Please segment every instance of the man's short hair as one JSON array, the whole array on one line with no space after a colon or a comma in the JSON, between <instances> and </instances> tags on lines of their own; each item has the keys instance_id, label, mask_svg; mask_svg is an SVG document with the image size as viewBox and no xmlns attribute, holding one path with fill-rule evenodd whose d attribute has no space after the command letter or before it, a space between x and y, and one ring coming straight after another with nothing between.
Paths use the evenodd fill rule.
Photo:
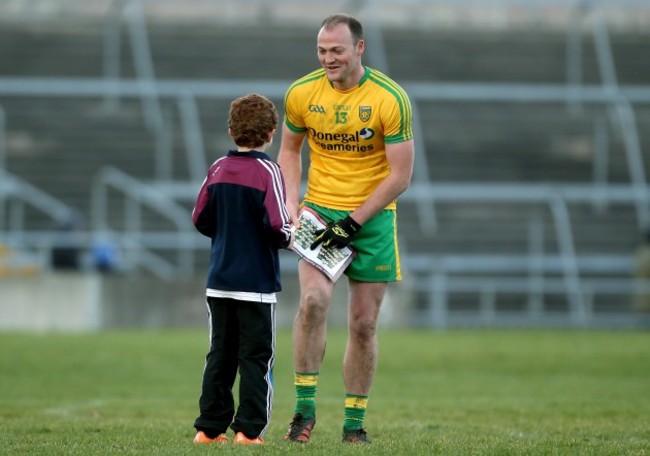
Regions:
<instances>
[{"instance_id":1,"label":"man's short hair","mask_svg":"<svg viewBox=\"0 0 650 456\"><path fill-rule=\"evenodd\" d=\"M353 16L343 13L337 13L326 18L322 21L321 28L329 29L336 25L343 24L347 25L352 35L355 44L364 39L363 27L360 21Z\"/></svg>"}]
</instances>

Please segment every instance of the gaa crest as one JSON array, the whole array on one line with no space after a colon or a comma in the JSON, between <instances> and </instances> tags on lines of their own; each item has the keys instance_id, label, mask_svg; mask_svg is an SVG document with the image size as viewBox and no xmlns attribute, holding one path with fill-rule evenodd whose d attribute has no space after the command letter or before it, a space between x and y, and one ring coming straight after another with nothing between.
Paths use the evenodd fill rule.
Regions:
<instances>
[{"instance_id":1,"label":"gaa crest","mask_svg":"<svg viewBox=\"0 0 650 456\"><path fill-rule=\"evenodd\" d=\"M359 118L362 122L366 122L370 119L372 111L372 107L370 106L360 106L359 109Z\"/></svg>"}]
</instances>

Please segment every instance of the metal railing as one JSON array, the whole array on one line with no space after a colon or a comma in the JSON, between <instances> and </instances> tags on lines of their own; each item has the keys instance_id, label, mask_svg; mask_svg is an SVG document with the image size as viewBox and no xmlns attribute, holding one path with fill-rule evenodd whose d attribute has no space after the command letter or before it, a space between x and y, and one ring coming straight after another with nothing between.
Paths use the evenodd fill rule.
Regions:
<instances>
[{"instance_id":1,"label":"metal railing","mask_svg":"<svg viewBox=\"0 0 650 456\"><path fill-rule=\"evenodd\" d=\"M135 73L143 106L143 115L149 128L156 133L160 132L164 126L162 111L157 93L155 72L141 0L111 0L104 24L103 61L104 80L115 89L106 92L105 97L106 104L114 108L119 102L119 92L117 88L120 77L120 29L123 17L127 24Z\"/></svg>"},{"instance_id":2,"label":"metal railing","mask_svg":"<svg viewBox=\"0 0 650 456\"><path fill-rule=\"evenodd\" d=\"M171 165L172 147L169 135L169 129L164 117L157 88L155 72L142 4L140 0L111 0L104 22L103 59L103 76L108 88L103 95L106 107L110 109L116 109L119 105L119 99L121 92L119 88L121 76L120 65L120 31L122 19L126 21L129 41L135 73L135 80L138 87L138 96L141 101L145 123L154 138L156 151L155 162L156 178L163 180L171 179Z\"/></svg>"},{"instance_id":3,"label":"metal railing","mask_svg":"<svg viewBox=\"0 0 650 456\"><path fill-rule=\"evenodd\" d=\"M189 211L172 200L166 195L113 167L103 167L93 181L91 197L92 207L91 227L98 237L109 237L116 240L129 255L129 262L142 266L164 279L171 279L178 275L190 275L194 270L194 250L186 247L196 234ZM160 217L169 221L177 228L173 238L169 239L166 247L176 250L176 264L171 263L147 248L142 239L154 234L143 228L143 209L150 209L158 213ZM110 225L109 218L110 211L109 194L110 189L120 194L124 202L124 213L122 218L125 222L125 226L121 228Z\"/></svg>"},{"instance_id":4,"label":"metal railing","mask_svg":"<svg viewBox=\"0 0 650 456\"><path fill-rule=\"evenodd\" d=\"M6 149L7 140L6 135L6 116L5 111L2 105L0 105L0 170L6 169L7 154Z\"/></svg>"},{"instance_id":5,"label":"metal railing","mask_svg":"<svg viewBox=\"0 0 650 456\"><path fill-rule=\"evenodd\" d=\"M9 210L5 217L0 217L0 232L7 232L18 235L24 231L25 210L28 206L51 218L55 223L64 224L73 219L81 219L81 214L73 208L65 204L23 179L0 168L0 197L2 201L1 208L8 202Z\"/></svg>"},{"instance_id":6,"label":"metal railing","mask_svg":"<svg viewBox=\"0 0 650 456\"><path fill-rule=\"evenodd\" d=\"M28 209L37 211L40 216L48 217L57 228L76 222L83 222L83 217L77 210L65 204L23 179L0 168L0 241L5 244L22 252L26 247L38 256L34 260L42 267L47 267L52 245L51 240L59 233L54 229L45 236L41 235L36 239L30 238L29 229L25 225Z\"/></svg>"},{"instance_id":7,"label":"metal railing","mask_svg":"<svg viewBox=\"0 0 650 456\"><path fill-rule=\"evenodd\" d=\"M647 327L648 318L641 314L636 315L623 303L618 310L596 311L593 300L597 296L612 298L630 297L650 294L650 281L630 278L587 278L582 280L582 298L584 305L581 318L577 320L560 311L543 313L539 311L539 307L529 306L523 310L497 310L496 301L497 295L525 295L531 293L531 285L525 277L510 276L506 273L498 275L478 277L462 276L451 276L434 271L428 280L419 284L417 290L425 293L433 299L435 305L429 309L413 312L411 324L416 326L435 327L441 328L458 325L479 325L483 326L498 325L582 327L612 326L633 327ZM465 293L469 291L477 293L479 298L477 311L457 311L452 314L448 309L448 297L454 293ZM563 294L565 286L563 279L553 278L543 278L543 295Z\"/></svg>"},{"instance_id":8,"label":"metal railing","mask_svg":"<svg viewBox=\"0 0 650 456\"><path fill-rule=\"evenodd\" d=\"M582 30L581 26L584 21L591 17L591 28L594 40L598 67L604 92L609 94L608 110L610 122L618 128L622 136L631 182L635 189L635 197L639 228L644 229L650 225L650 214L649 201L645 189L647 182L644 169L636 118L633 108L626 93L622 90L618 82L611 43L608 30L601 13L595 6L593 2L583 1L576 4L572 18L571 24L567 31L566 44L567 54L567 84L570 89L570 94L567 101L571 110L580 110L581 97L577 94L582 90L582 46L581 40Z\"/></svg>"},{"instance_id":9,"label":"metal railing","mask_svg":"<svg viewBox=\"0 0 650 456\"><path fill-rule=\"evenodd\" d=\"M587 325L591 311L585 300L585 287L573 238L572 226L567 206L571 203L592 203L594 198L592 185L519 184L515 183L503 184L477 183L471 184L414 184L401 198L402 202L416 202L428 201L432 206L437 202L451 202L455 204L472 203L524 203L530 205L545 205L550 209L559 253L552 269L562 276L553 283L563 283L549 289L547 280L541 282L535 278L547 270L548 264L541 260L544 256L532 246L527 265L508 263L518 271L528 275L528 280L507 281L494 276L475 281L451 279L454 273L471 272L481 260L481 256L474 255L470 261L461 261L457 258L453 269L448 269L446 262L433 262L434 254L427 266L431 272L430 276L424 275L424 281L418 287L429 289L431 316L437 325L445 326L448 320L448 291L482 292L488 283L492 293L514 288L531 293L542 286L545 291L562 292L568 298L571 321L577 325ZM598 197L609 203L633 204L637 197L637 188L630 185L611 185L600 191ZM495 256L486 255L484 260L489 258L493 273L498 272L497 262L493 263ZM511 261L513 256L501 255L502 260ZM645 192L650 195L650 189L646 188ZM415 269L417 263L411 263ZM632 263L628 256L628 264ZM454 285L450 287L450 279ZM590 284L590 290L595 286Z\"/></svg>"}]
</instances>

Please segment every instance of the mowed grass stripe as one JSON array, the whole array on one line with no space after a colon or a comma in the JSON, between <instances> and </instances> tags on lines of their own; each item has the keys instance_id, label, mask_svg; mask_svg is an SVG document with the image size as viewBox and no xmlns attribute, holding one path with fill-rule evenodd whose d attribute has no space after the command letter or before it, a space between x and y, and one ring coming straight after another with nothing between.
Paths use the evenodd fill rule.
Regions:
<instances>
[{"instance_id":1,"label":"mowed grass stripe","mask_svg":"<svg viewBox=\"0 0 650 456\"><path fill-rule=\"evenodd\" d=\"M345 342L345 331L331 331L318 388L318 422L309 447L295 449L282 440L294 407L290 332L279 332L274 413L264 449L230 447L217 449L224 454L286 454L298 451L310 454L582 454L586 455L650 454L650 335L645 332L572 331L431 331L381 330L380 335L380 362L369 404L366 425L373 442L368 448L349 448L340 443L344 394L340 370ZM191 445L207 338L203 329L164 331L114 331L91 334L48 334L0 333L0 448L3 454L203 454L217 450Z\"/></svg>"}]
</instances>

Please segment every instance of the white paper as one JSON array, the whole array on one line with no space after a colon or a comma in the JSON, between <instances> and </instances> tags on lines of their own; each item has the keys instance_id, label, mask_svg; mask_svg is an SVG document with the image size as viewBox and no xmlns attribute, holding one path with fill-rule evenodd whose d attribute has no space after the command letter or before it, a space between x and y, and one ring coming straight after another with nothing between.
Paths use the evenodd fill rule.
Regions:
<instances>
[{"instance_id":1,"label":"white paper","mask_svg":"<svg viewBox=\"0 0 650 456\"><path fill-rule=\"evenodd\" d=\"M351 247L337 248L323 248L321 243L313 250L309 249L316 237L314 234L315 231L326 228L327 224L321 219L315 211L308 207L303 207L299 215L300 223L300 228L294 231L294 239L289 249L297 253L300 257L320 270L335 283L338 280L357 253Z\"/></svg>"}]
</instances>

